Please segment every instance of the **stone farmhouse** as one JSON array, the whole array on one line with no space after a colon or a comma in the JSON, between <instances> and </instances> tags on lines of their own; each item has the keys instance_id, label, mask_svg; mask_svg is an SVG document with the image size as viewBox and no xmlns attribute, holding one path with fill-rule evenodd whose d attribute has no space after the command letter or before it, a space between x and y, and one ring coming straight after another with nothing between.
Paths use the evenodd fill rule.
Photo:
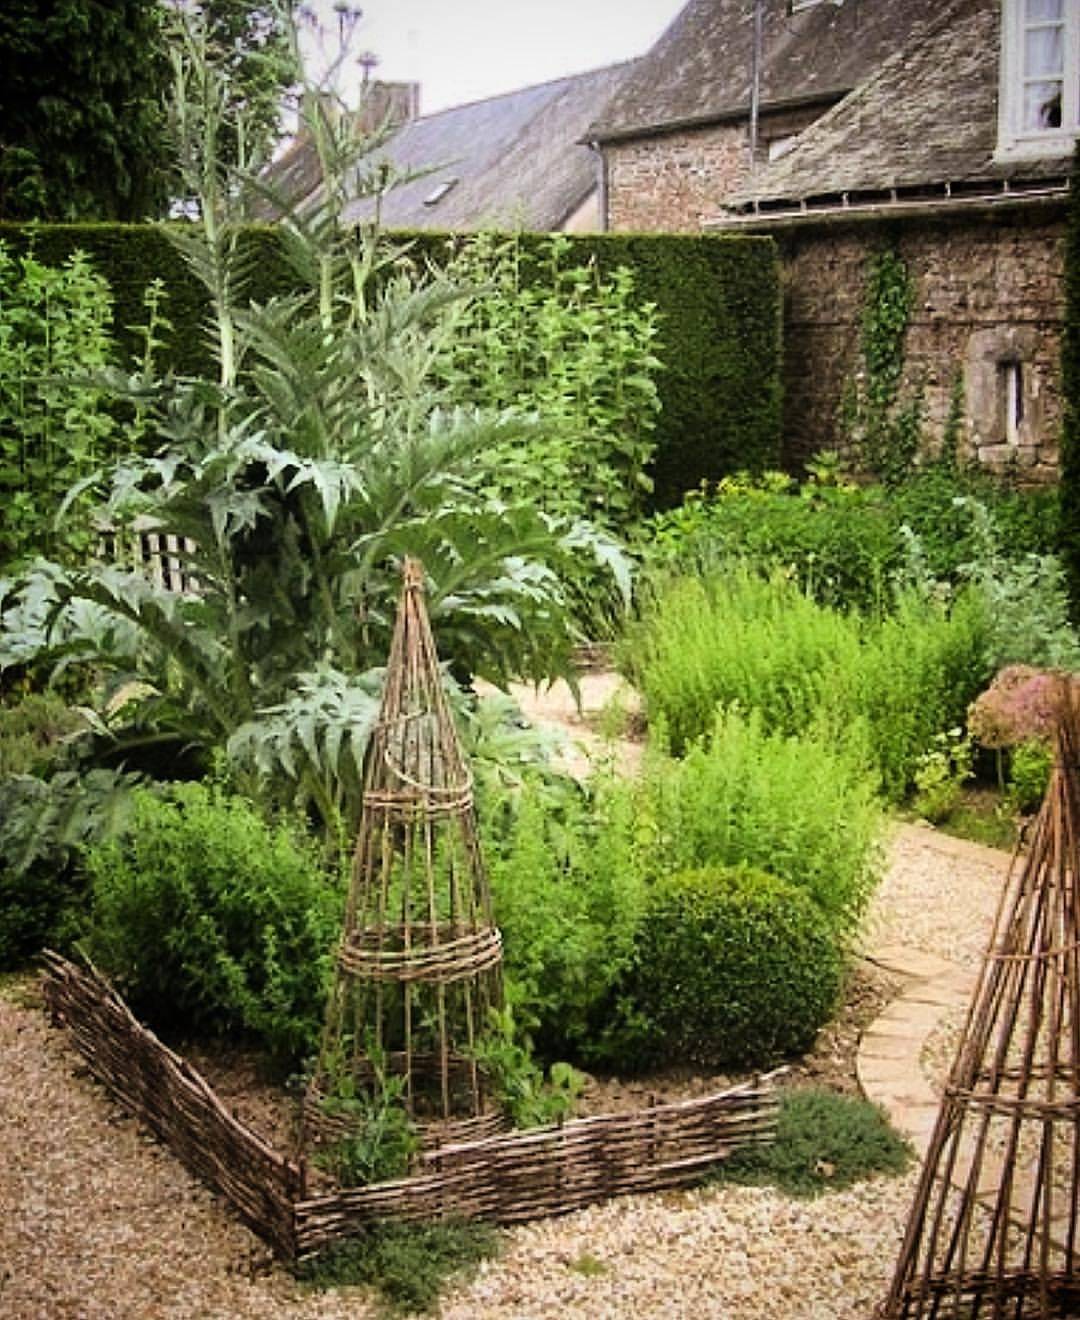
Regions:
<instances>
[{"instance_id":1,"label":"stone farmhouse","mask_svg":"<svg viewBox=\"0 0 1080 1320\"><path fill-rule=\"evenodd\" d=\"M913 276L917 297L907 336L904 390L922 398L929 442L942 435L952 400L962 391L965 418L960 447L986 465L1019 470L1031 480L1053 479L1057 464L1064 215L1070 160L1080 124L1080 0L761 0L691 0L657 44L632 68L590 133L604 159L605 224L612 229L744 231L772 234L780 247L786 275L785 431L788 461L795 464L818 449L844 447L843 384L857 368L868 259L885 245L895 246Z\"/></svg>"}]
</instances>

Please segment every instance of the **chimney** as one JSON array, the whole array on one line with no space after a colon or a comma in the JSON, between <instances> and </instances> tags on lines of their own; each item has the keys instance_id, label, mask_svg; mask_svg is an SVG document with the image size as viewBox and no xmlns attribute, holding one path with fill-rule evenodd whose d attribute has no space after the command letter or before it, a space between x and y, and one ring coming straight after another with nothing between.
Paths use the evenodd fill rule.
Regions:
<instances>
[{"instance_id":1,"label":"chimney","mask_svg":"<svg viewBox=\"0 0 1080 1320\"><path fill-rule=\"evenodd\" d=\"M324 118L331 127L336 127L341 118L342 104L337 95L330 91L309 89L303 92L300 100L298 120L297 137L310 136L312 123L319 117Z\"/></svg>"},{"instance_id":2,"label":"chimney","mask_svg":"<svg viewBox=\"0 0 1080 1320\"><path fill-rule=\"evenodd\" d=\"M364 135L370 135L382 130L393 130L417 117L419 112L420 84L415 82L385 82L373 80L363 82L359 107L356 113L355 124L358 132Z\"/></svg>"}]
</instances>

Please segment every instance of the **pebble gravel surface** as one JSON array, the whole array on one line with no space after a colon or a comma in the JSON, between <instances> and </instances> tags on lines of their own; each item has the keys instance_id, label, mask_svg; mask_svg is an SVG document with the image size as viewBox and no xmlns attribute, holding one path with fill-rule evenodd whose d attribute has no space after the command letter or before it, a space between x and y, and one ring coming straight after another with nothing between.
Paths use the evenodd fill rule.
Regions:
<instances>
[{"instance_id":1,"label":"pebble gravel surface","mask_svg":"<svg viewBox=\"0 0 1080 1320\"><path fill-rule=\"evenodd\" d=\"M363 1320L378 1313L367 1295L357 1288L315 1293L295 1282L214 1196L184 1172L166 1151L117 1110L83 1069L61 1033L50 1030L27 979L0 986L0 1315L7 1320L272 1320L277 1317ZM443 1320L540 1320L547 1317L751 1320L869 1320L890 1279L917 1177L913 1170L899 1179L879 1179L811 1201L793 1201L769 1189L729 1187L629 1198L509 1231L502 1256L445 1295ZM893 839L889 872L867 922L867 944L904 942L958 961L977 960L984 946L1002 874L1002 858L988 851L938 845L928 831L902 827Z\"/></svg>"}]
</instances>

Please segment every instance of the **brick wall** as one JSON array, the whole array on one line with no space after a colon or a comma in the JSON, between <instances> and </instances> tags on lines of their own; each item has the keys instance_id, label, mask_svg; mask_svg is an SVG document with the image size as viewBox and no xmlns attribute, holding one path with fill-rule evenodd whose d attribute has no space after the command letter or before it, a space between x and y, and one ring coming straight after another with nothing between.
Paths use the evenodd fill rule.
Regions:
<instances>
[{"instance_id":1,"label":"brick wall","mask_svg":"<svg viewBox=\"0 0 1080 1320\"><path fill-rule=\"evenodd\" d=\"M785 440L788 460L795 464L819 449L846 447L840 416L845 383L858 369L861 318L868 261L887 233L894 237L915 283L915 306L907 337L904 395L921 386L925 395L925 437L929 451L940 445L956 380L962 380L965 397L961 452L991 468L1010 467L1032 482L1056 478L1061 414L1059 353L1063 313L1063 213L1040 208L951 220L924 218L885 230L881 224L827 225L778 236L785 269ZM1020 395L1019 403L1010 395L1009 372Z\"/></svg>"}]
</instances>

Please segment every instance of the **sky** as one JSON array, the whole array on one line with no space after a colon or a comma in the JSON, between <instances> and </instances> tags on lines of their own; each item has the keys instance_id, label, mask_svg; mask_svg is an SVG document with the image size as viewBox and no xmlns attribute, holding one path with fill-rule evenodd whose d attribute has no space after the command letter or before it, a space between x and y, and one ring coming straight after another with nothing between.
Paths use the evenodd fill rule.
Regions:
<instances>
[{"instance_id":1,"label":"sky","mask_svg":"<svg viewBox=\"0 0 1080 1320\"><path fill-rule=\"evenodd\" d=\"M684 5L685 0L355 0L363 14L354 26L351 42L353 57L343 66L349 82L341 88L346 97L361 75L354 56L371 50L380 60L372 76L388 81L415 81L421 84L421 114L631 58L646 52ZM322 24L325 35L321 52L312 45L313 59L327 61L337 49L338 20L332 0L306 0Z\"/></svg>"}]
</instances>

